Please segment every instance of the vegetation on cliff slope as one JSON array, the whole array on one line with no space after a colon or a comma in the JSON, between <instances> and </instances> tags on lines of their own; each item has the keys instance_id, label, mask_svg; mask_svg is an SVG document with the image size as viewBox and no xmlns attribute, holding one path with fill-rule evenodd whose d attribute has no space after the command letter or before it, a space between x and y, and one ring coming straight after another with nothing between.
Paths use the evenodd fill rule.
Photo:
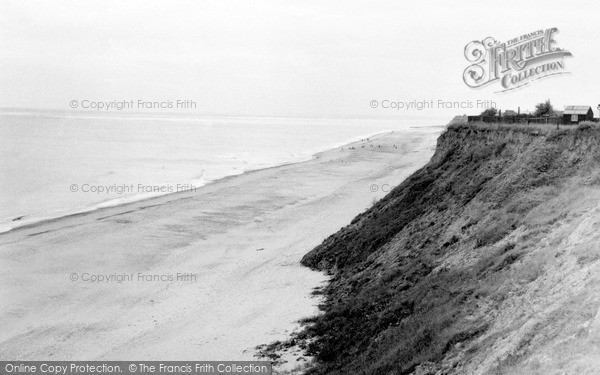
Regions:
<instances>
[{"instance_id":1,"label":"vegetation on cliff slope","mask_svg":"<svg viewBox=\"0 0 600 375\"><path fill-rule=\"evenodd\" d=\"M332 282L322 291L325 297L321 315L307 319L307 327L301 338L310 338L309 353L315 356L317 364L309 374L409 374L510 372L531 356L531 348L558 336L545 332L543 315L552 313L552 326L563 327L573 320L568 314L553 314L566 306L554 306L552 301L530 291L533 287L550 291L559 282L546 273L562 254L559 239L552 249L542 251L541 243L572 214L568 201L581 199L600 184L600 130L590 124L558 130L542 126L458 125L449 127L439 138L436 152L430 162L347 226L328 238L303 258L302 264L330 273ZM519 310L529 292L539 313ZM589 250L577 254L580 264L582 258L596 260Z\"/></svg>"}]
</instances>

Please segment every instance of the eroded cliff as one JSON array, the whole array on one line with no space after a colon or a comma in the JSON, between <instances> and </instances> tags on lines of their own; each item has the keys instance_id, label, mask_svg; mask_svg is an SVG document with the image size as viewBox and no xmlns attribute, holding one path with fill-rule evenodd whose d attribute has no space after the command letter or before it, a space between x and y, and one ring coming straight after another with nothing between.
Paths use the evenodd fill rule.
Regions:
<instances>
[{"instance_id":1,"label":"eroded cliff","mask_svg":"<svg viewBox=\"0 0 600 375\"><path fill-rule=\"evenodd\" d=\"M310 374L457 374L522 373L531 374L596 373L600 360L600 198L600 130L591 125L558 130L545 127L458 125L449 127L439 138L436 151L430 162L369 209L305 256L302 264L331 273L332 281L322 292L326 298L322 315L307 320L308 325L301 338L310 338L309 351L319 362Z\"/></svg>"}]
</instances>

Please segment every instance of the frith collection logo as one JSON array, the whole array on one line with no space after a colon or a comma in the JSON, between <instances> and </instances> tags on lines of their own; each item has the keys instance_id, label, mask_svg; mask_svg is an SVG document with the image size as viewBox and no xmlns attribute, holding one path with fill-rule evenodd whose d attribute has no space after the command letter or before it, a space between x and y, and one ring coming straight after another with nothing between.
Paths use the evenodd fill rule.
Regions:
<instances>
[{"instance_id":1,"label":"frith collection logo","mask_svg":"<svg viewBox=\"0 0 600 375\"><path fill-rule=\"evenodd\" d=\"M499 81L503 91L515 89L526 85L538 79L567 73L565 67L564 58L573 55L569 52L557 47L553 37L558 31L557 27L544 30L538 30L510 40L504 43L500 43L491 37L486 38L481 41L474 41L466 45L464 52L466 59L473 64L466 68L463 74L464 81L469 87L479 88L494 82Z\"/></svg>"}]
</instances>

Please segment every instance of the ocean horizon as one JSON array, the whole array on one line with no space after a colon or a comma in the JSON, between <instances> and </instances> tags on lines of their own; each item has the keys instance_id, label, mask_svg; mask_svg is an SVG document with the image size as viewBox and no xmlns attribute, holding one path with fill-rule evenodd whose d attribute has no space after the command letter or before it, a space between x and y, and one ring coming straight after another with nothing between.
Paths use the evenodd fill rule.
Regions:
<instances>
[{"instance_id":1,"label":"ocean horizon","mask_svg":"<svg viewBox=\"0 0 600 375\"><path fill-rule=\"evenodd\" d=\"M308 160L317 153L381 133L438 125L430 120L357 119L258 117L211 117L171 116L163 114L138 115L106 113L97 115L36 111L6 111L0 115L0 233L28 224L181 191L197 189L213 181L248 171Z\"/></svg>"}]
</instances>

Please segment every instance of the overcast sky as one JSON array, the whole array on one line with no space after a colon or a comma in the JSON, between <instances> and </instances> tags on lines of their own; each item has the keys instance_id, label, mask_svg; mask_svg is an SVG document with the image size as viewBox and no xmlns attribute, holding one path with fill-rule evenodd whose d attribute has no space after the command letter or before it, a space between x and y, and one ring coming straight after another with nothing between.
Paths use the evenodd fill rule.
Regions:
<instances>
[{"instance_id":1,"label":"overcast sky","mask_svg":"<svg viewBox=\"0 0 600 375\"><path fill-rule=\"evenodd\" d=\"M68 110L70 100L166 100L189 99L197 101L197 114L245 116L386 116L423 115L446 116L457 113L476 113L480 110L459 110L399 111L370 107L371 100L431 100L460 101L493 100L502 109L532 109L537 102L550 98L559 110L566 104L583 104L595 107L600 101L600 75L598 71L600 59L600 6L594 1L464 1L460 3L447 1L310 1L306 0L198 1L14 1L0 0L0 107L52 108ZM560 29L555 39L559 47L569 50L574 56L565 60L569 74L536 82L523 89L505 93L494 93L501 88L497 83L481 89L468 88L463 82L462 73L469 64L464 56L464 47L469 42L491 36L502 42L536 30L552 27Z\"/></svg>"}]
</instances>

